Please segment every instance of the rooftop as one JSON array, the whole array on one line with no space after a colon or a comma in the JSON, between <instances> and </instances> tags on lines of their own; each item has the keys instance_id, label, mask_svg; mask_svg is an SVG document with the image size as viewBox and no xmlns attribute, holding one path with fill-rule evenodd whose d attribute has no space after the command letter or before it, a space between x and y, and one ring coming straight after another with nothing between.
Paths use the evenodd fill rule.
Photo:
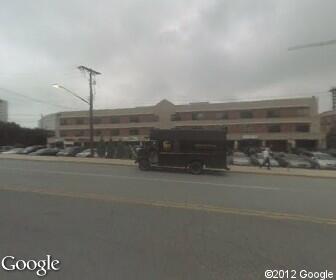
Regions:
<instances>
[{"instance_id":1,"label":"rooftop","mask_svg":"<svg viewBox=\"0 0 336 280\"><path fill-rule=\"evenodd\" d=\"M155 105L149 106L142 106L130 108L104 109L95 109L95 116L97 116L109 114L114 115L135 114L153 114L154 109L157 109L161 107L166 107L170 106L174 108L176 112L184 112L202 110L202 111L206 110L213 111L220 110L251 109L274 108L285 107L312 106L313 104L317 104L317 99L314 97L304 97L300 98L272 99L263 100L247 101L223 102L194 102L187 104L182 104L176 105L168 100L164 99ZM87 110L83 111L69 111L61 112L62 116L70 116L76 114L76 116L83 116L89 114Z\"/></svg>"}]
</instances>

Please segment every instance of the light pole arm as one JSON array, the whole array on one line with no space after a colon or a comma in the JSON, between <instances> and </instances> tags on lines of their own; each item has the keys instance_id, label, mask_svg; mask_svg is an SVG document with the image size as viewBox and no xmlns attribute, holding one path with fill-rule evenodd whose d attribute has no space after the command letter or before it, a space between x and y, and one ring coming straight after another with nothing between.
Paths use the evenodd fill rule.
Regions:
<instances>
[{"instance_id":1,"label":"light pole arm","mask_svg":"<svg viewBox=\"0 0 336 280\"><path fill-rule=\"evenodd\" d=\"M60 88L66 91L75 97L86 103L90 105L90 102L87 100L78 95L74 92L68 89L61 85L55 84L57 85L53 85L54 87L59 88Z\"/></svg>"}]
</instances>

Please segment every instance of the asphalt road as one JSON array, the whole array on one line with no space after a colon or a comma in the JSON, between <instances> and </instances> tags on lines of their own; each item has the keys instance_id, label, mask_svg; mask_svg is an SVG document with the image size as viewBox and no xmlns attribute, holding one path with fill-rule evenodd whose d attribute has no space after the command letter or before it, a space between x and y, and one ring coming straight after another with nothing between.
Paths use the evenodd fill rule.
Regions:
<instances>
[{"instance_id":1,"label":"asphalt road","mask_svg":"<svg viewBox=\"0 0 336 280\"><path fill-rule=\"evenodd\" d=\"M336 180L247 174L213 173L198 176L194 176L180 172L158 171L142 172L132 167L127 167L11 160L0 160L0 258L10 255L23 259L42 259L48 254L62 261L60 271L49 273L45 279L142 279L146 280L157 279L265 279L264 274L265 269L279 269L319 271L329 270L336 274ZM38 279L32 272L6 272L0 266L0 279Z\"/></svg>"}]
</instances>

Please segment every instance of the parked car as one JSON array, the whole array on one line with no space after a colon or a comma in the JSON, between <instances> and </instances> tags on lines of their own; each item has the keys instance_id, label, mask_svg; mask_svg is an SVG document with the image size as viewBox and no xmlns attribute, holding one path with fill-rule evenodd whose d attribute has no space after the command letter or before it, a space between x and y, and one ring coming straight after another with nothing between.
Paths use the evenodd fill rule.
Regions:
<instances>
[{"instance_id":1,"label":"parked car","mask_svg":"<svg viewBox=\"0 0 336 280\"><path fill-rule=\"evenodd\" d=\"M84 158L91 157L91 150L89 149L85 149L85 150L81 152L76 154L76 157L82 157ZM96 149L94 149L94 157L98 157L98 155Z\"/></svg>"},{"instance_id":2,"label":"parked car","mask_svg":"<svg viewBox=\"0 0 336 280\"><path fill-rule=\"evenodd\" d=\"M336 157L336 149L329 149L325 152L328 154L334 157Z\"/></svg>"},{"instance_id":3,"label":"parked car","mask_svg":"<svg viewBox=\"0 0 336 280\"><path fill-rule=\"evenodd\" d=\"M309 160L314 168L323 169L336 169L336 158L326 153L318 152L308 152L310 153L305 153L305 155L307 158L307 160Z\"/></svg>"},{"instance_id":4,"label":"parked car","mask_svg":"<svg viewBox=\"0 0 336 280\"><path fill-rule=\"evenodd\" d=\"M57 148L43 148L41 149L40 149L30 154L30 155L43 156L55 156L59 151L59 149Z\"/></svg>"},{"instance_id":5,"label":"parked car","mask_svg":"<svg viewBox=\"0 0 336 280\"><path fill-rule=\"evenodd\" d=\"M264 160L263 154L262 153L259 153L251 155L251 161L254 165L258 165L259 166L263 164ZM277 160L276 160L272 157L270 157L270 163L272 167L279 167L279 164Z\"/></svg>"},{"instance_id":6,"label":"parked car","mask_svg":"<svg viewBox=\"0 0 336 280\"><path fill-rule=\"evenodd\" d=\"M275 159L279 162L280 166L284 167L303 168L312 168L312 164L309 161L302 157L295 154L281 153L279 153L275 155Z\"/></svg>"},{"instance_id":7,"label":"parked car","mask_svg":"<svg viewBox=\"0 0 336 280\"><path fill-rule=\"evenodd\" d=\"M2 153L10 150L13 149L13 146L0 146L0 153Z\"/></svg>"},{"instance_id":8,"label":"parked car","mask_svg":"<svg viewBox=\"0 0 336 280\"><path fill-rule=\"evenodd\" d=\"M235 165L242 165L244 166L251 165L251 160L247 155L242 152L233 152L232 156L229 157L229 163Z\"/></svg>"},{"instance_id":9,"label":"parked car","mask_svg":"<svg viewBox=\"0 0 336 280\"><path fill-rule=\"evenodd\" d=\"M82 148L77 146L73 146L75 147L68 147L64 149L59 151L57 154L57 156L61 156L70 157L75 156L82 151Z\"/></svg>"},{"instance_id":10,"label":"parked car","mask_svg":"<svg viewBox=\"0 0 336 280\"><path fill-rule=\"evenodd\" d=\"M25 149L23 148L14 148L7 151L1 153L3 154L19 154Z\"/></svg>"},{"instance_id":11,"label":"parked car","mask_svg":"<svg viewBox=\"0 0 336 280\"><path fill-rule=\"evenodd\" d=\"M29 146L25 148L24 149L21 153L22 154L29 154L35 152L40 149L44 148L44 146L39 145L35 145L33 146Z\"/></svg>"},{"instance_id":12,"label":"parked car","mask_svg":"<svg viewBox=\"0 0 336 280\"><path fill-rule=\"evenodd\" d=\"M297 148L293 148L291 151L293 154L300 155L304 154L308 152L309 152L309 150L305 148L299 147Z\"/></svg>"}]
</instances>

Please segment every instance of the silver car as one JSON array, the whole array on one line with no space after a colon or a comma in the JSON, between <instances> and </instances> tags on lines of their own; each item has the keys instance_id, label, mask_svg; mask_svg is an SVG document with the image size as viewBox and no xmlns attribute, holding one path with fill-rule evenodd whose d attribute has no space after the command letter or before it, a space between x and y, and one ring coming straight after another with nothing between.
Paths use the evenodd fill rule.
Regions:
<instances>
[{"instance_id":1,"label":"silver car","mask_svg":"<svg viewBox=\"0 0 336 280\"><path fill-rule=\"evenodd\" d=\"M241 152L234 152L230 160L230 163L234 165L246 166L251 165L251 160L248 156Z\"/></svg>"},{"instance_id":2,"label":"silver car","mask_svg":"<svg viewBox=\"0 0 336 280\"><path fill-rule=\"evenodd\" d=\"M336 169L336 158L328 154L320 152L313 152L312 151L311 156L309 159L315 168L322 169Z\"/></svg>"},{"instance_id":3,"label":"silver car","mask_svg":"<svg viewBox=\"0 0 336 280\"><path fill-rule=\"evenodd\" d=\"M262 153L258 153L253 155L252 154L251 159L252 163L259 166L263 164L264 160L263 154ZM279 164L277 160L276 160L272 157L270 157L270 163L271 167L279 167Z\"/></svg>"},{"instance_id":4,"label":"silver car","mask_svg":"<svg viewBox=\"0 0 336 280\"><path fill-rule=\"evenodd\" d=\"M301 168L312 168L312 164L306 159L295 154L292 154L280 153L276 155L276 159L279 163L280 165L284 167Z\"/></svg>"}]
</instances>

